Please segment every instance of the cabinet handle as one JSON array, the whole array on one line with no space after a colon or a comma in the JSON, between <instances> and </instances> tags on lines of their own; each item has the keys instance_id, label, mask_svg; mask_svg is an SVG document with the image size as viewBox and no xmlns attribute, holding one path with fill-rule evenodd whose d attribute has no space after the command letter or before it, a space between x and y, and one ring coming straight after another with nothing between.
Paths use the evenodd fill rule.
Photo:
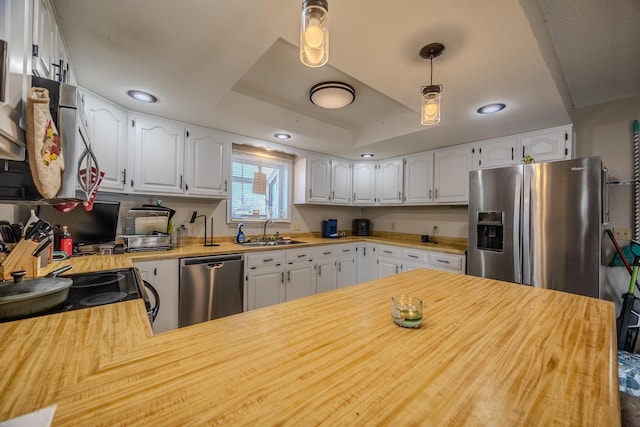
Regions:
<instances>
[{"instance_id":1,"label":"cabinet handle","mask_svg":"<svg viewBox=\"0 0 640 427\"><path fill-rule=\"evenodd\" d=\"M273 258L269 258L267 259L263 259L263 262L270 262L274 260Z\"/></svg>"},{"instance_id":2,"label":"cabinet handle","mask_svg":"<svg viewBox=\"0 0 640 427\"><path fill-rule=\"evenodd\" d=\"M125 169L123 169L122 174L122 184L124 185L126 184L126 180L127 170Z\"/></svg>"},{"instance_id":3,"label":"cabinet handle","mask_svg":"<svg viewBox=\"0 0 640 427\"><path fill-rule=\"evenodd\" d=\"M353 200L355 203L356 198L356 194L354 191L353 196Z\"/></svg>"},{"instance_id":4,"label":"cabinet handle","mask_svg":"<svg viewBox=\"0 0 640 427\"><path fill-rule=\"evenodd\" d=\"M522 150L522 156L524 159L525 155L525 148L523 145Z\"/></svg>"},{"instance_id":5,"label":"cabinet handle","mask_svg":"<svg viewBox=\"0 0 640 427\"><path fill-rule=\"evenodd\" d=\"M154 267L154 272L153 270L154 276L157 276L157 267Z\"/></svg>"},{"instance_id":6,"label":"cabinet handle","mask_svg":"<svg viewBox=\"0 0 640 427\"><path fill-rule=\"evenodd\" d=\"M435 260L440 263L450 264L450 261L439 259Z\"/></svg>"},{"instance_id":7,"label":"cabinet handle","mask_svg":"<svg viewBox=\"0 0 640 427\"><path fill-rule=\"evenodd\" d=\"M341 263L342 265L341 261L339 264L338 262L338 272L341 272Z\"/></svg>"},{"instance_id":8,"label":"cabinet handle","mask_svg":"<svg viewBox=\"0 0 640 427\"><path fill-rule=\"evenodd\" d=\"M429 191L429 195L428 198L431 199L432 197L432 191L434 190L430 189Z\"/></svg>"},{"instance_id":9,"label":"cabinet handle","mask_svg":"<svg viewBox=\"0 0 640 427\"><path fill-rule=\"evenodd\" d=\"M182 189L183 187L183 175L180 175L180 183L179 188Z\"/></svg>"},{"instance_id":10,"label":"cabinet handle","mask_svg":"<svg viewBox=\"0 0 640 427\"><path fill-rule=\"evenodd\" d=\"M290 275L290 271L287 271L287 280L290 284L291 280Z\"/></svg>"},{"instance_id":11,"label":"cabinet handle","mask_svg":"<svg viewBox=\"0 0 640 427\"><path fill-rule=\"evenodd\" d=\"M398 195L398 200L402 200L401 193L399 190Z\"/></svg>"},{"instance_id":12,"label":"cabinet handle","mask_svg":"<svg viewBox=\"0 0 640 427\"><path fill-rule=\"evenodd\" d=\"M8 70L8 43L4 40L0 40L0 102L5 102L5 98L6 86Z\"/></svg>"},{"instance_id":13,"label":"cabinet handle","mask_svg":"<svg viewBox=\"0 0 640 427\"><path fill-rule=\"evenodd\" d=\"M318 268L318 276L321 277L321 265L319 265Z\"/></svg>"},{"instance_id":14,"label":"cabinet handle","mask_svg":"<svg viewBox=\"0 0 640 427\"><path fill-rule=\"evenodd\" d=\"M416 259L418 258L418 256L410 254L408 254L408 257Z\"/></svg>"},{"instance_id":15,"label":"cabinet handle","mask_svg":"<svg viewBox=\"0 0 640 427\"><path fill-rule=\"evenodd\" d=\"M331 200L334 200L335 198L335 191L332 191Z\"/></svg>"},{"instance_id":16,"label":"cabinet handle","mask_svg":"<svg viewBox=\"0 0 640 427\"><path fill-rule=\"evenodd\" d=\"M313 197L312 196L312 190L313 189L309 188L309 198Z\"/></svg>"},{"instance_id":17,"label":"cabinet handle","mask_svg":"<svg viewBox=\"0 0 640 427\"><path fill-rule=\"evenodd\" d=\"M342 252L344 253L352 251L349 249L343 249Z\"/></svg>"},{"instance_id":18,"label":"cabinet handle","mask_svg":"<svg viewBox=\"0 0 640 427\"><path fill-rule=\"evenodd\" d=\"M367 254L366 253L366 249L368 248L364 247L363 250L363 256L367 257L366 256Z\"/></svg>"},{"instance_id":19,"label":"cabinet handle","mask_svg":"<svg viewBox=\"0 0 640 427\"><path fill-rule=\"evenodd\" d=\"M513 162L514 158L514 147L511 147L511 159Z\"/></svg>"},{"instance_id":20,"label":"cabinet handle","mask_svg":"<svg viewBox=\"0 0 640 427\"><path fill-rule=\"evenodd\" d=\"M439 190L435 189L435 199L438 199L438 191Z\"/></svg>"},{"instance_id":21,"label":"cabinet handle","mask_svg":"<svg viewBox=\"0 0 640 427\"><path fill-rule=\"evenodd\" d=\"M185 184L185 191L188 191L189 189L189 188L188 184Z\"/></svg>"},{"instance_id":22,"label":"cabinet handle","mask_svg":"<svg viewBox=\"0 0 640 427\"><path fill-rule=\"evenodd\" d=\"M225 178L224 183L224 192L227 192L228 191L227 186L228 182Z\"/></svg>"},{"instance_id":23,"label":"cabinet handle","mask_svg":"<svg viewBox=\"0 0 640 427\"><path fill-rule=\"evenodd\" d=\"M133 189L134 185L134 181L135 180L131 179L130 184L130 185Z\"/></svg>"},{"instance_id":24,"label":"cabinet handle","mask_svg":"<svg viewBox=\"0 0 640 427\"><path fill-rule=\"evenodd\" d=\"M297 256L299 257L297 258L301 258L306 257L306 254L302 254Z\"/></svg>"},{"instance_id":25,"label":"cabinet handle","mask_svg":"<svg viewBox=\"0 0 640 427\"><path fill-rule=\"evenodd\" d=\"M397 264L395 267L395 274L398 274L399 270L399 266Z\"/></svg>"},{"instance_id":26,"label":"cabinet handle","mask_svg":"<svg viewBox=\"0 0 640 427\"><path fill-rule=\"evenodd\" d=\"M323 255L328 255L332 254L332 251L327 251L329 252L323 252Z\"/></svg>"},{"instance_id":27,"label":"cabinet handle","mask_svg":"<svg viewBox=\"0 0 640 427\"><path fill-rule=\"evenodd\" d=\"M281 272L281 283L285 284L284 283L284 272Z\"/></svg>"},{"instance_id":28,"label":"cabinet handle","mask_svg":"<svg viewBox=\"0 0 640 427\"><path fill-rule=\"evenodd\" d=\"M393 252L392 251L384 250L383 252L388 254L392 254Z\"/></svg>"}]
</instances>

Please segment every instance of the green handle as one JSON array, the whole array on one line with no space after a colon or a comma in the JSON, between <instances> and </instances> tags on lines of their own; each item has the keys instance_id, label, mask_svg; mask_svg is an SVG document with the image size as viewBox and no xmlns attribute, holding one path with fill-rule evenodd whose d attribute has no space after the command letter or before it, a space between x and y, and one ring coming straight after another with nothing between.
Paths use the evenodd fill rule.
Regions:
<instances>
[{"instance_id":1,"label":"green handle","mask_svg":"<svg viewBox=\"0 0 640 427\"><path fill-rule=\"evenodd\" d=\"M639 268L637 264L633 266L633 269L630 284L628 292L630 294L634 294L635 289L635 285L638 273Z\"/></svg>"}]
</instances>

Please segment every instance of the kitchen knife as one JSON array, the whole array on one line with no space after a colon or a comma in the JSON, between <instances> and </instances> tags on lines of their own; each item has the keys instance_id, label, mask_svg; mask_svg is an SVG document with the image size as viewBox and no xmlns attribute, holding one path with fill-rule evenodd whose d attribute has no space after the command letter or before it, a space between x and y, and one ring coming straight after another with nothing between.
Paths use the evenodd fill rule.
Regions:
<instances>
[{"instance_id":1,"label":"kitchen knife","mask_svg":"<svg viewBox=\"0 0 640 427\"><path fill-rule=\"evenodd\" d=\"M52 240L48 237L42 241L34 251L33 250L32 256L37 257L52 243Z\"/></svg>"},{"instance_id":2,"label":"kitchen knife","mask_svg":"<svg viewBox=\"0 0 640 427\"><path fill-rule=\"evenodd\" d=\"M45 221L40 219L30 227L26 232L24 239L27 240L31 239L41 228L44 225Z\"/></svg>"}]
</instances>

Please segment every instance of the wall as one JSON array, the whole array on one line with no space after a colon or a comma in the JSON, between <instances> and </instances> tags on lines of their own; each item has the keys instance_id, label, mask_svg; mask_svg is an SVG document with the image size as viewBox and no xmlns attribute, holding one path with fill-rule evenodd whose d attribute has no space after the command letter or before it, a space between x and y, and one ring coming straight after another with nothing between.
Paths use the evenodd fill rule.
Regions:
<instances>
[{"instance_id":1,"label":"wall","mask_svg":"<svg viewBox=\"0 0 640 427\"><path fill-rule=\"evenodd\" d=\"M633 121L640 118L640 95L620 100L582 108L575 110L576 152L576 157L600 156L607 167L612 178L625 179L633 179L633 142L632 125ZM609 185L611 221L605 228L633 227L633 185ZM616 313L619 312L620 295L628 289L630 276L624 267L606 267L602 272L605 289L605 298L612 300L616 303ZM602 261L605 265L609 263L616 251L607 235L603 234L602 247ZM629 245L629 241L618 241L621 246Z\"/></svg>"},{"instance_id":2,"label":"wall","mask_svg":"<svg viewBox=\"0 0 640 427\"><path fill-rule=\"evenodd\" d=\"M371 219L374 231L383 231L416 234L426 234L431 235L434 226L438 226L440 236L467 238L468 234L468 211L467 206L398 206L396 207L367 207L362 209L362 217Z\"/></svg>"}]
</instances>

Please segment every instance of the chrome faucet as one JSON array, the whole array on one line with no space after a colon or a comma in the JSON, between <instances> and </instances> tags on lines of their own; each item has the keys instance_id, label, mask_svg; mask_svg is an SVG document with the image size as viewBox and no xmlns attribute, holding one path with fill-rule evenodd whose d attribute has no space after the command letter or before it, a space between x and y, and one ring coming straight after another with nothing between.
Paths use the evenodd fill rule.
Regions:
<instances>
[{"instance_id":1,"label":"chrome faucet","mask_svg":"<svg viewBox=\"0 0 640 427\"><path fill-rule=\"evenodd\" d=\"M273 221L269 219L265 221L263 227L263 235L262 239L263 241L267 241L266 236L266 230L267 226L269 223L273 224Z\"/></svg>"}]
</instances>

